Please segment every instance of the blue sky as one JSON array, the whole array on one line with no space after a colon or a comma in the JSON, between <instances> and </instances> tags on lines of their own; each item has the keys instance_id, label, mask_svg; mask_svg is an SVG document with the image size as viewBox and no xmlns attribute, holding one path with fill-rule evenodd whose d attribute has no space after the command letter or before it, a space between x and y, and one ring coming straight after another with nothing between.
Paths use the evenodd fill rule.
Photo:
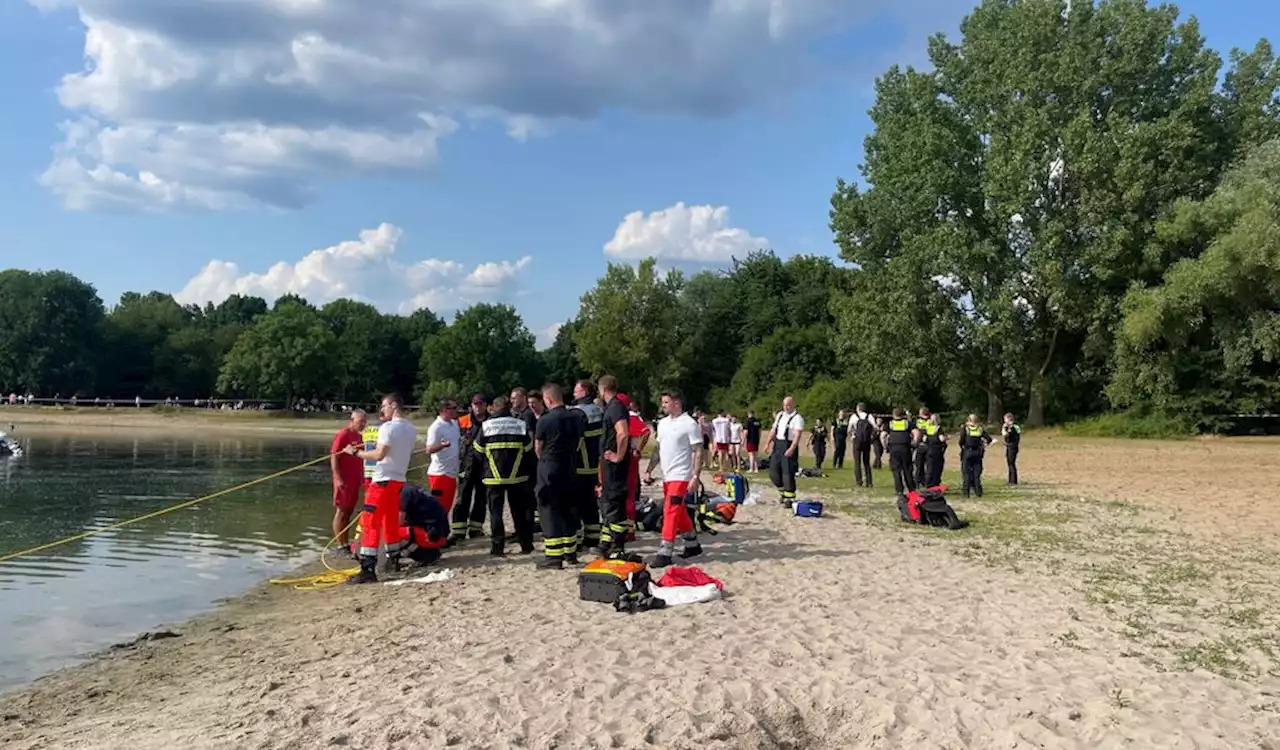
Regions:
<instances>
[{"instance_id":1,"label":"blue sky","mask_svg":"<svg viewBox=\"0 0 1280 750\"><path fill-rule=\"evenodd\" d=\"M544 343L610 261L656 254L664 266L713 267L762 243L782 254L832 252L825 211L836 176L855 178L874 77L892 62L920 63L927 34L954 31L970 0L471 0L381 0L377 5L351 0L13 0L0 4L0 82L7 99L0 129L0 224L6 231L0 266L68 270L93 283L110 306L126 290L174 292L184 301L216 300L236 291L268 296L293 290L321 303L336 296L358 296L394 313L425 304L444 314L475 301L512 301ZM1280 28L1280 6L1265 0L1194 1L1179 7L1198 16L1211 46L1252 46L1260 32Z\"/></svg>"}]
</instances>

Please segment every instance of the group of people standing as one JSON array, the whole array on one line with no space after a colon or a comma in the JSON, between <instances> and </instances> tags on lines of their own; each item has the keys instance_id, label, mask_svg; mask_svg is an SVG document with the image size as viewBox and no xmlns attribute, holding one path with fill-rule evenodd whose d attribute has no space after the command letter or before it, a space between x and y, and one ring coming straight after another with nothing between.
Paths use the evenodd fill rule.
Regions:
<instances>
[{"instance_id":1,"label":"group of people standing","mask_svg":"<svg viewBox=\"0 0 1280 750\"><path fill-rule=\"evenodd\" d=\"M874 487L873 469L881 469L886 451L896 493L900 495L920 487L932 487L941 483L947 448L953 439L943 427L940 417L923 406L914 419L903 409L897 407L889 418L882 419L870 413L865 404L859 403L852 414L842 409L830 428L817 418L807 434L807 444L814 456L815 466L820 472L825 460L828 439L834 443L832 468L843 469L846 451L852 446L854 484L858 487ZM803 418L796 412L793 398L787 396L765 441L771 478L780 493L782 504L791 505L795 496L795 476L798 472L797 449L805 432ZM970 413L954 440L959 444L963 495L983 497L982 473L986 448L994 441L975 415ZM1003 417L1001 436L1004 442L1009 485L1018 484L1017 460L1020 447L1021 429L1010 412Z\"/></svg>"},{"instance_id":2,"label":"group of people standing","mask_svg":"<svg viewBox=\"0 0 1280 750\"><path fill-rule=\"evenodd\" d=\"M540 569L560 569L588 551L604 557L623 557L628 542L634 540L635 502L639 492L641 454L651 434L612 375L595 381L581 380L574 385L572 403L566 403L561 386L549 383L534 393L518 388L491 401L479 393L473 396L469 413L461 415L453 399L442 400L420 450L415 426L405 417L403 401L394 394L383 397L379 410L380 424L370 429L365 412L353 410L349 423L335 436L331 460L334 488L334 534L342 547L362 488L364 499L352 553L361 564L353 583L375 582L379 543L386 549L386 569L398 570L405 555L420 563L433 562L443 549L483 535L485 512L490 518L490 555L503 556L513 540L522 554L533 554L537 532L544 538ZM684 412L681 395L669 391L662 396L663 419L657 424L656 447L644 481L652 482L652 468L661 463L665 497L662 545L648 563L653 568L672 563L677 537L683 541L680 557L689 558L702 554L695 527L685 508L686 493L698 491L704 451L703 434L697 422ZM417 452L430 456L425 490L406 483L410 459ZM509 507L515 534L508 538L503 513ZM428 519L426 528L411 523L414 517Z\"/></svg>"}]
</instances>

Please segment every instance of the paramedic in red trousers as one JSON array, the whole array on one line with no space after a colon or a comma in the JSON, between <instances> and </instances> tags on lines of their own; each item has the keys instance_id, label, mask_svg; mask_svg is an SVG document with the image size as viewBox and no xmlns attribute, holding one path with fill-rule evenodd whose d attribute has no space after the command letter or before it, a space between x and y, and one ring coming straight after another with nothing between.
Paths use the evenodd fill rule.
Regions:
<instances>
[{"instance_id":1,"label":"paramedic in red trousers","mask_svg":"<svg viewBox=\"0 0 1280 750\"><path fill-rule=\"evenodd\" d=\"M348 446L361 446L363 442L362 433L366 425L367 415L362 409L353 409L348 423L336 434L332 444L330 462L333 486L333 503L335 510L332 522L333 533L339 549L349 554L348 527L360 496L360 488L363 481L363 463L345 451Z\"/></svg>"},{"instance_id":2,"label":"paramedic in red trousers","mask_svg":"<svg viewBox=\"0 0 1280 750\"><path fill-rule=\"evenodd\" d=\"M359 450L353 445L344 450L362 460L372 460L376 462L371 482L368 487L360 520L362 532L359 544L360 573L347 581L356 584L377 582L376 564L379 542L386 545L388 569L399 570L401 553L404 543L403 530L400 524L400 496L417 439L416 430L405 414L402 397L389 393L381 401L379 416L382 420L373 450Z\"/></svg>"},{"instance_id":3,"label":"paramedic in red trousers","mask_svg":"<svg viewBox=\"0 0 1280 750\"><path fill-rule=\"evenodd\" d=\"M425 452L431 457L427 473L429 492L441 505L446 513L450 512L456 496L461 461L460 456L461 433L457 423L457 404L451 399L442 399L438 406L438 416L428 428Z\"/></svg>"},{"instance_id":4,"label":"paramedic in red trousers","mask_svg":"<svg viewBox=\"0 0 1280 750\"><path fill-rule=\"evenodd\" d=\"M600 551L603 557L616 557L622 554L632 527L626 515L627 484L632 458L630 447L629 412L626 406L617 399L618 387L617 379L610 374L599 378L598 387L601 397L605 402L603 420L603 435L601 449L601 491L600 504L602 527Z\"/></svg>"},{"instance_id":5,"label":"paramedic in red trousers","mask_svg":"<svg viewBox=\"0 0 1280 750\"><path fill-rule=\"evenodd\" d=\"M686 495L699 493L703 451L702 447L703 435L699 424L683 411L682 399L678 392L669 391L662 395L662 409L666 416L657 425L656 448L651 457L645 475L646 484L651 482L654 465L660 463L663 477L663 493L664 497L662 539L658 552L645 561L650 568L662 568L672 564L676 538L680 536L683 543L680 557L686 559L698 556L702 551L693 523L686 509Z\"/></svg>"},{"instance_id":6,"label":"paramedic in red trousers","mask_svg":"<svg viewBox=\"0 0 1280 750\"><path fill-rule=\"evenodd\" d=\"M774 422L765 440L766 446L770 446L771 455L769 466L770 477L774 485L780 492L780 503L789 508L793 506L796 495L796 475L798 471L798 458L797 454L801 438L804 433L804 418L796 411L794 397L786 396L783 402L783 409L775 415Z\"/></svg>"},{"instance_id":7,"label":"paramedic in red trousers","mask_svg":"<svg viewBox=\"0 0 1280 750\"><path fill-rule=\"evenodd\" d=\"M628 536L628 543L635 540L634 528L636 516L636 504L639 500L640 482L640 469L644 448L648 441L651 433L650 429L638 411L637 407L626 394L619 394L618 398L629 408L629 446L632 453L632 463L628 481L627 516L632 526L632 531Z\"/></svg>"}]
</instances>

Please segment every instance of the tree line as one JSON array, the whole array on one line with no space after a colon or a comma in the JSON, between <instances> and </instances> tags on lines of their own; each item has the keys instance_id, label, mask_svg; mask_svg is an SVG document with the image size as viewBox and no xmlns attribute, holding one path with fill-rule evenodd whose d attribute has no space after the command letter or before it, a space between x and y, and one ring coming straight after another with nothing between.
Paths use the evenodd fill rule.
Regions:
<instances>
[{"instance_id":1,"label":"tree line","mask_svg":"<svg viewBox=\"0 0 1280 750\"><path fill-rule=\"evenodd\" d=\"M448 325L429 309L398 317L348 299L316 307L294 296L274 300L234 296L217 305L181 306L165 293L127 294L108 311L91 286L66 273L0 272L0 390L122 397L219 396L292 400L300 396L365 401L384 389L413 394L423 402L610 373L646 405L664 388L680 387L688 402L716 410L772 411L785 393L796 395L804 412L827 415L862 400L878 410L898 405L979 412L995 423L1005 409L1025 414L1029 426L1117 409L1176 414L1209 429L1229 429L1235 413L1280 412L1280 64L1267 41L1223 59L1174 7L1134 0L1064 3L1057 0L987 0L964 20L958 42L936 35L929 42L930 71L893 67L878 79L859 183L837 181L828 214L840 261L818 256L780 257L765 249L717 271L659 273L654 262L611 264L544 352L511 306L484 304L461 310Z\"/></svg>"}]
</instances>

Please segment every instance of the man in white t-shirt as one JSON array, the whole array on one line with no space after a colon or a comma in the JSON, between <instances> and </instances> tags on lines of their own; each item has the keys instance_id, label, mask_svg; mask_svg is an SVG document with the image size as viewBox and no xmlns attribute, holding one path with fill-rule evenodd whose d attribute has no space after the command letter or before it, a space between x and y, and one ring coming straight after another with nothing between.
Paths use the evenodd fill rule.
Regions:
<instances>
[{"instance_id":1,"label":"man in white t-shirt","mask_svg":"<svg viewBox=\"0 0 1280 750\"><path fill-rule=\"evenodd\" d=\"M703 436L698 422L683 412L682 398L678 392L670 391L662 395L662 410L667 416L658 422L655 448L646 471L645 482L651 484L654 465L660 462L663 478L663 492L664 502L662 539L658 552L645 562L652 568L661 568L671 565L676 535L683 537L683 550L679 556L687 560L703 553L692 519L688 515L685 502L687 494L699 492Z\"/></svg>"},{"instance_id":2,"label":"man in white t-shirt","mask_svg":"<svg viewBox=\"0 0 1280 750\"><path fill-rule=\"evenodd\" d=\"M712 420L712 425L715 447L715 462L716 468L722 470L726 468L731 437L730 421L726 413L722 413Z\"/></svg>"},{"instance_id":3,"label":"man in white t-shirt","mask_svg":"<svg viewBox=\"0 0 1280 750\"><path fill-rule=\"evenodd\" d=\"M425 451L431 457L427 475L430 493L443 507L446 513L450 513L455 500L461 463L461 434L457 419L457 404L451 399L444 399L439 402L438 416L429 427L425 440L426 444Z\"/></svg>"},{"instance_id":4,"label":"man in white t-shirt","mask_svg":"<svg viewBox=\"0 0 1280 750\"><path fill-rule=\"evenodd\" d=\"M740 459L743 434L743 425L738 420L736 416L730 416L730 468L734 471L740 471Z\"/></svg>"},{"instance_id":5,"label":"man in white t-shirt","mask_svg":"<svg viewBox=\"0 0 1280 750\"><path fill-rule=\"evenodd\" d=\"M386 545L388 569L400 570L400 555L405 543L405 534L400 522L400 496L417 439L416 427L406 418L402 399L397 395L389 394L382 399L378 415L382 420L373 450L360 450L358 445L349 445L345 451L363 460L372 460L376 462L369 486L366 491L364 508L360 516L361 537L359 543L360 573L349 579L349 583L377 583L376 558L380 541Z\"/></svg>"},{"instance_id":6,"label":"man in white t-shirt","mask_svg":"<svg viewBox=\"0 0 1280 750\"><path fill-rule=\"evenodd\" d=\"M766 445L772 444L769 470L771 479L775 487L779 490L781 503L787 507L792 507L796 494L795 478L798 470L798 458L797 453L804 430L804 419L796 410L794 397L788 396L784 398L782 411L776 413L773 425L765 440Z\"/></svg>"}]
</instances>

